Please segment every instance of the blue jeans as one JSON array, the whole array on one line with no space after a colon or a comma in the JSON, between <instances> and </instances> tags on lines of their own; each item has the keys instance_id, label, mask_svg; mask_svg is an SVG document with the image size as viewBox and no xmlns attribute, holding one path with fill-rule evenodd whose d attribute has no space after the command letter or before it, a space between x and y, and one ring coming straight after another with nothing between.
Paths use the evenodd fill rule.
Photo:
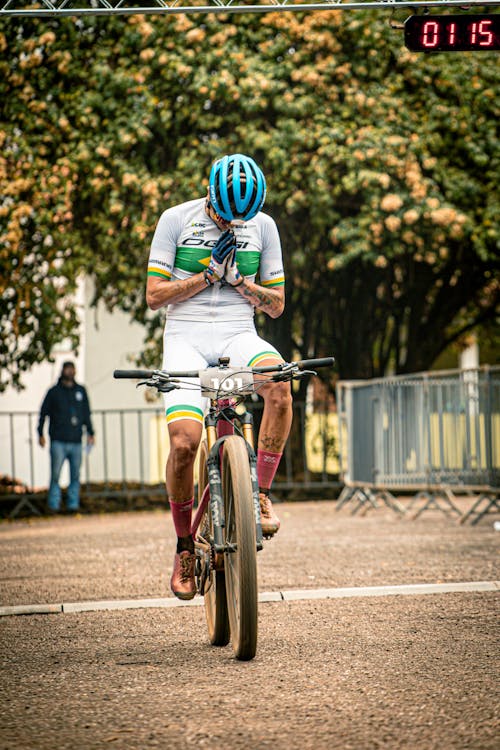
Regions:
<instances>
[{"instance_id":1,"label":"blue jeans","mask_svg":"<svg viewBox=\"0 0 500 750\"><path fill-rule=\"evenodd\" d=\"M59 483L60 475L64 461L68 458L70 470L70 483L68 489L66 506L68 510L77 510L79 507L80 471L82 456L82 443L72 443L52 440L50 447L51 471L51 477L48 498L48 508L55 511L59 510L61 501L61 491Z\"/></svg>"}]
</instances>

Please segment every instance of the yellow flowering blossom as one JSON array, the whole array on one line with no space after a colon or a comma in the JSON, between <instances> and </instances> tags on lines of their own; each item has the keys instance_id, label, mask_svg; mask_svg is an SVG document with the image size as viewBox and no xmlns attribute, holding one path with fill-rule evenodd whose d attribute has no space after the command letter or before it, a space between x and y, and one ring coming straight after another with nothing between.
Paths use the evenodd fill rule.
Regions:
<instances>
[{"instance_id":1,"label":"yellow flowering blossom","mask_svg":"<svg viewBox=\"0 0 500 750\"><path fill-rule=\"evenodd\" d=\"M393 212L399 210L403 204L403 201L399 195L395 194L388 194L383 197L380 205L383 210L387 212Z\"/></svg>"}]
</instances>

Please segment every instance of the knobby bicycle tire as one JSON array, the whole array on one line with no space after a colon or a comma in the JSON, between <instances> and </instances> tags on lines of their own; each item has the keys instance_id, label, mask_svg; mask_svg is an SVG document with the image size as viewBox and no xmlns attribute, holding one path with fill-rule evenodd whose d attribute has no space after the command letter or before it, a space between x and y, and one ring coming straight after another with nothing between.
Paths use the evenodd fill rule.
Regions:
<instances>
[{"instance_id":1,"label":"knobby bicycle tire","mask_svg":"<svg viewBox=\"0 0 500 750\"><path fill-rule=\"evenodd\" d=\"M230 630L227 607L225 579L224 569L219 570L210 570L205 586L204 602L206 619L210 643L216 646L226 646L230 640ZM207 464L208 447L205 440L200 445L199 464L198 493L198 501L200 504L204 489L208 481ZM213 541L213 527L210 503L208 503L206 510L200 521L199 530L204 539Z\"/></svg>"},{"instance_id":2,"label":"knobby bicycle tire","mask_svg":"<svg viewBox=\"0 0 500 750\"><path fill-rule=\"evenodd\" d=\"M257 604L258 600L255 515L248 453L245 441L241 436L230 436L224 441L223 458L223 485L225 520L225 540L227 548L224 557L227 604L230 624L232 645L235 656L241 660L250 660L255 656L257 643Z\"/></svg>"}]
</instances>

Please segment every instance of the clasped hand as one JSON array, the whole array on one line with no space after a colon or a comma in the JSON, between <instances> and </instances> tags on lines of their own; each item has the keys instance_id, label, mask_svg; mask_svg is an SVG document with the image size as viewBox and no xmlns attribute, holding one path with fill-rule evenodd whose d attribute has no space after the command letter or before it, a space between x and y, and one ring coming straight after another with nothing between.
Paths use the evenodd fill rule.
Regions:
<instances>
[{"instance_id":1,"label":"clasped hand","mask_svg":"<svg viewBox=\"0 0 500 750\"><path fill-rule=\"evenodd\" d=\"M220 281L224 278L229 285L234 286L241 284L242 278L237 266L236 257L236 240L232 230L229 229L222 233L212 250L208 271L214 280Z\"/></svg>"}]
</instances>

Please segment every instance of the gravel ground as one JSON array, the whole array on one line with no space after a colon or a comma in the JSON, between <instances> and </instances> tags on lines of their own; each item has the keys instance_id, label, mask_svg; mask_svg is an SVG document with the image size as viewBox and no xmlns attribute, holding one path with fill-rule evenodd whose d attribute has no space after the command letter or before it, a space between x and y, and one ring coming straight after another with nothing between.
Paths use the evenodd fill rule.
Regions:
<instances>
[{"instance_id":1,"label":"gravel ground","mask_svg":"<svg viewBox=\"0 0 500 750\"><path fill-rule=\"evenodd\" d=\"M283 528L259 555L259 582L261 591L288 589L480 580L493 580L499 577L498 563L499 533L494 531L492 520L486 519L477 526L461 525L440 513L430 512L415 521L400 519L392 512L380 509L364 517L352 516L346 511L335 512L334 502L315 503L284 503L277 505ZM1 603L5 605L70 601L167 597L175 540L169 512L152 512L43 519L0 523L0 557Z\"/></svg>"},{"instance_id":2,"label":"gravel ground","mask_svg":"<svg viewBox=\"0 0 500 750\"><path fill-rule=\"evenodd\" d=\"M256 659L248 664L235 661L230 648L209 647L202 608L152 609L0 618L0 748L4 750L85 748L235 748L404 749L499 748L498 631L499 595L495 592L266 603L259 608L259 645ZM498 579L498 535L489 518L475 527L459 525L452 519L431 511L416 521L400 520L389 511L377 510L363 518L335 511L332 503L280 504L283 529L259 556L260 590L488 580ZM2 605L166 596L174 540L167 512L48 519L0 524L1 601Z\"/></svg>"}]
</instances>

